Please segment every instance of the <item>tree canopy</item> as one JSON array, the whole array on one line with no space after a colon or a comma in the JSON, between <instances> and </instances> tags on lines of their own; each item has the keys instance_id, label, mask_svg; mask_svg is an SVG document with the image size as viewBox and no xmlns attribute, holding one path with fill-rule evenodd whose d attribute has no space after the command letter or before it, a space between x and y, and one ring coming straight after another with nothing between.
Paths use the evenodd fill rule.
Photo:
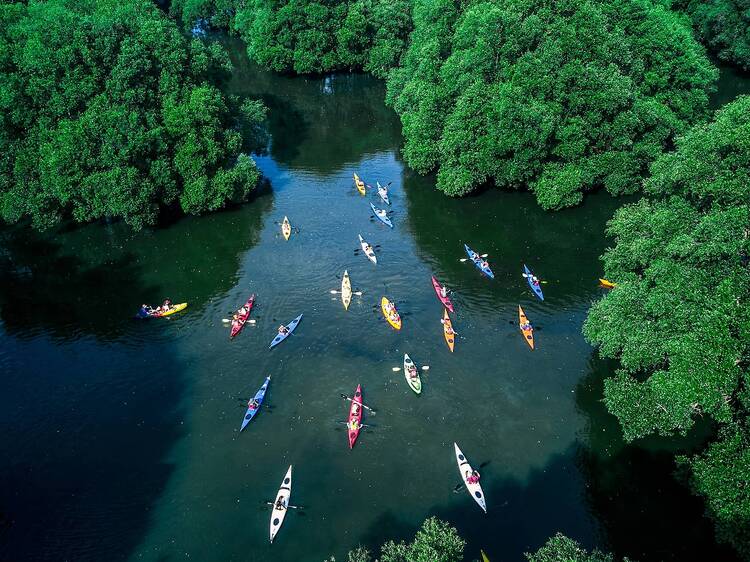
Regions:
<instances>
[{"instance_id":1,"label":"tree canopy","mask_svg":"<svg viewBox=\"0 0 750 562\"><path fill-rule=\"evenodd\" d=\"M649 163L680 133L706 114L707 93L712 89L717 74L681 16L647 0L558 0L488 0L459 3L448 0L415 0L413 11L414 31L400 67L390 72L387 100L401 116L405 140L404 155L408 165L422 173L437 169L437 187L449 195L463 195L488 182L502 188L531 187L543 208L554 209L577 204L585 191L602 186L615 195L639 190Z\"/></svg>"},{"instance_id":2,"label":"tree canopy","mask_svg":"<svg viewBox=\"0 0 750 562\"><path fill-rule=\"evenodd\" d=\"M721 59L750 71L750 0L683 0L675 3L690 15L699 38Z\"/></svg>"},{"instance_id":3,"label":"tree canopy","mask_svg":"<svg viewBox=\"0 0 750 562\"><path fill-rule=\"evenodd\" d=\"M619 285L591 308L583 332L605 357L619 358L621 367L615 378L605 381L605 402L622 426L625 439L631 440L654 433L662 435L686 434L698 416L710 418L721 426L717 440L700 457L682 459L692 470L693 488L706 496L710 513L718 520L719 536L732 541L739 550L750 553L750 490L748 414L748 367L750 363L750 120L750 97L742 97L719 111L711 123L698 125L676 141L676 151L662 155L652 166L652 175L645 185L645 199L621 209L609 224L608 231L616 243L603 257L607 277Z\"/></svg>"},{"instance_id":4,"label":"tree canopy","mask_svg":"<svg viewBox=\"0 0 750 562\"><path fill-rule=\"evenodd\" d=\"M223 95L208 81L212 73L228 62L221 51L184 38L174 23L147 0L51 0L44 2L17 3L0 5L0 217L11 223L30 217L36 227L48 227L67 217L82 222L105 218L121 218L137 228L154 223L161 207L178 203L185 213L198 213L218 209L229 201L243 199L255 187L260 175L251 157L241 153L242 138Z\"/></svg>"},{"instance_id":5,"label":"tree canopy","mask_svg":"<svg viewBox=\"0 0 750 562\"><path fill-rule=\"evenodd\" d=\"M526 553L527 562L613 562L614 558L611 554L606 554L596 550L589 552L584 549L575 541L558 532L557 534L550 538L547 543L534 553ZM626 557L622 562L629 562Z\"/></svg>"}]
</instances>

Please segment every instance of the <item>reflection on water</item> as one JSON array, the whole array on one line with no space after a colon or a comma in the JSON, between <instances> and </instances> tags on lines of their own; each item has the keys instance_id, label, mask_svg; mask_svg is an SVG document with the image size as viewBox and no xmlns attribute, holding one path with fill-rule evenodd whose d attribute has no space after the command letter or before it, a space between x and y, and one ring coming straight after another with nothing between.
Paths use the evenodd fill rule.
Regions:
<instances>
[{"instance_id":1,"label":"reflection on water","mask_svg":"<svg viewBox=\"0 0 750 562\"><path fill-rule=\"evenodd\" d=\"M383 106L383 84L360 74L293 79L262 72L248 62L240 44L231 43L236 72L228 88L240 96L262 97L270 107L270 154L256 159L273 189L239 208L134 234L118 226L93 225L45 237L5 229L0 240L0 368L3 374L1 410L0 469L9 484L0 489L0 509L12 526L0 535L0 558L99 560L107 558L142 560L320 560L362 544L372 547L388 539L409 538L425 517L435 514L453 523L468 541L468 560L484 548L494 559L519 560L559 529L589 546L606 547L640 560L678 560L689 552L718 552L697 501L673 481L667 455L656 444L624 447L614 422L601 405L601 380L614 366L594 359L579 331L589 304L602 293L597 287L606 221L623 200L596 193L582 207L552 214L541 211L528 194L489 192L458 201L436 193L432 180L405 171L398 155L400 136L397 118ZM291 512L273 546L267 543L269 513L265 508L289 464L295 464L292 501L308 506L305 517ZM459 478L451 445L455 440L477 465L487 461L482 474L490 512L485 516L465 493L451 493ZM341 423L348 409L340 394L351 394L359 383L377 414L364 417L376 427L364 432L351 452ZM372 220L368 203L377 196L360 197L351 181L355 169L369 183L390 181L394 230ZM432 273L455 290L456 353L450 354L442 337L441 308L430 283ZM136 322L131 317L140 302L157 302L166 296L191 303L185 312L164 321ZM253 292L258 295L251 324L231 343L223 320ZM272 378L265 407L242 434L237 433L247 399L269 374ZM405 353L431 369L423 376L423 393L416 397L397 371ZM490 281L463 259L463 242L488 255L497 279ZM396 301L405 323L400 333L387 326L377 306L383 294ZM362 294L345 313L335 289L345 268ZM536 329L537 348L532 353L517 330L517 305L521 303ZM519 272L525 262L546 282L544 303L533 297ZM279 325L301 313L305 316L293 335L271 352L267 348ZM356 253L359 233L379 248L377 267ZM286 215L297 229L287 243L280 235L279 222ZM678 532L684 528L698 529L689 541Z\"/></svg>"}]
</instances>

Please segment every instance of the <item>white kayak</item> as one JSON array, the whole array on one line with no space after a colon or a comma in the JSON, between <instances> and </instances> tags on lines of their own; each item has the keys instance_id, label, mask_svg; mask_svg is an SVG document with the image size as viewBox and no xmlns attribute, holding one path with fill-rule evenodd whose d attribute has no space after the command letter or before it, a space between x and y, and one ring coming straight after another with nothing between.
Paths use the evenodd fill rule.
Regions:
<instances>
[{"instance_id":1,"label":"white kayak","mask_svg":"<svg viewBox=\"0 0 750 562\"><path fill-rule=\"evenodd\" d=\"M377 191L382 201L388 205L390 205L388 194L387 186L385 187L381 186L378 181L377 183L376 181L377 187Z\"/></svg>"},{"instance_id":2,"label":"white kayak","mask_svg":"<svg viewBox=\"0 0 750 562\"><path fill-rule=\"evenodd\" d=\"M288 512L289 501L291 493L291 480L292 466L291 464L285 476L272 507L272 512L270 524L270 542L272 543L283 523L287 510ZM280 499L284 508L277 508L276 505Z\"/></svg>"},{"instance_id":3,"label":"white kayak","mask_svg":"<svg viewBox=\"0 0 750 562\"><path fill-rule=\"evenodd\" d=\"M360 234L358 237L363 251L367 257L372 263L377 264L377 257L375 256L373 248L366 242Z\"/></svg>"},{"instance_id":4,"label":"white kayak","mask_svg":"<svg viewBox=\"0 0 750 562\"><path fill-rule=\"evenodd\" d=\"M345 269L342 279L341 290L341 294L343 305L347 311L351 301L352 295L352 291L351 284L348 273Z\"/></svg>"},{"instance_id":5,"label":"white kayak","mask_svg":"<svg viewBox=\"0 0 750 562\"><path fill-rule=\"evenodd\" d=\"M391 228L393 228L393 225L390 219L388 218L386 210L378 209L371 203L370 204L371 208L376 218Z\"/></svg>"},{"instance_id":6,"label":"white kayak","mask_svg":"<svg viewBox=\"0 0 750 562\"><path fill-rule=\"evenodd\" d=\"M454 443L455 453L460 475L467 490L476 502L486 514L487 510L484 495L481 486L478 482L474 484L467 482L467 478L472 474L473 470L471 466L456 443Z\"/></svg>"},{"instance_id":7,"label":"white kayak","mask_svg":"<svg viewBox=\"0 0 750 562\"><path fill-rule=\"evenodd\" d=\"M404 372L406 380L410 388L417 394L421 393L422 386L420 377L415 364L407 354L404 354Z\"/></svg>"}]
</instances>

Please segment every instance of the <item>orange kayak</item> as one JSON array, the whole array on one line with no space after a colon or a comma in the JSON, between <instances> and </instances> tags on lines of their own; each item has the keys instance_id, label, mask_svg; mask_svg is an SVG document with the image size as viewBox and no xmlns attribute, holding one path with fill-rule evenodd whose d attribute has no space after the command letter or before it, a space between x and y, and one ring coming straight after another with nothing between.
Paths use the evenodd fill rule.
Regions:
<instances>
[{"instance_id":1,"label":"orange kayak","mask_svg":"<svg viewBox=\"0 0 750 562\"><path fill-rule=\"evenodd\" d=\"M444 331L444 336L447 344L451 352L455 351L454 350L455 340L455 335L452 328L452 323L448 314L447 310L444 309L443 323Z\"/></svg>"},{"instance_id":2,"label":"orange kayak","mask_svg":"<svg viewBox=\"0 0 750 562\"><path fill-rule=\"evenodd\" d=\"M534 349L533 329L526 316L523 310L519 304L518 308L519 316L519 327L526 341L532 350Z\"/></svg>"},{"instance_id":3,"label":"orange kayak","mask_svg":"<svg viewBox=\"0 0 750 562\"><path fill-rule=\"evenodd\" d=\"M599 282L602 287L609 289L615 288L617 284L612 282L605 279L599 278Z\"/></svg>"},{"instance_id":4,"label":"orange kayak","mask_svg":"<svg viewBox=\"0 0 750 562\"><path fill-rule=\"evenodd\" d=\"M381 309L383 314L390 325L396 330L400 330L402 324L401 319L394 305L384 296L381 300ZM392 311L387 310L392 306Z\"/></svg>"}]
</instances>

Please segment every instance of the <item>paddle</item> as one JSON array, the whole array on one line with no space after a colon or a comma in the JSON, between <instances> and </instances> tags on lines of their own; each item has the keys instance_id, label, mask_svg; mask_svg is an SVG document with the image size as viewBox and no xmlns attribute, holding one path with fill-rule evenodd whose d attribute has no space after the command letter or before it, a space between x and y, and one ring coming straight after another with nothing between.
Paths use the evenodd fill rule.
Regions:
<instances>
[{"instance_id":1,"label":"paddle","mask_svg":"<svg viewBox=\"0 0 750 562\"><path fill-rule=\"evenodd\" d=\"M468 258L460 258L459 261L464 262L468 261L470 259ZM488 256L488 254L482 254L478 256L482 258L487 258Z\"/></svg>"},{"instance_id":2,"label":"paddle","mask_svg":"<svg viewBox=\"0 0 750 562\"><path fill-rule=\"evenodd\" d=\"M430 369L430 366L428 365L424 365L419 368L423 371L426 371ZM402 367L392 367L392 371L395 372L401 371L402 369Z\"/></svg>"},{"instance_id":3,"label":"paddle","mask_svg":"<svg viewBox=\"0 0 750 562\"><path fill-rule=\"evenodd\" d=\"M460 483L454 487L453 492L456 493L462 489L464 486L465 488L465 483L461 482L463 483ZM477 467L477 470L483 468L488 465L491 461L486 461L482 463Z\"/></svg>"},{"instance_id":4,"label":"paddle","mask_svg":"<svg viewBox=\"0 0 750 562\"><path fill-rule=\"evenodd\" d=\"M526 278L530 278L533 277L525 273L521 273L522 277ZM547 284L549 282L546 280L539 280L538 279L539 283Z\"/></svg>"},{"instance_id":5,"label":"paddle","mask_svg":"<svg viewBox=\"0 0 750 562\"><path fill-rule=\"evenodd\" d=\"M361 296L362 296L363 293L360 291L355 291L357 292L352 292L352 295ZM333 294L341 294L341 291L335 290L330 290L330 293Z\"/></svg>"},{"instance_id":6,"label":"paddle","mask_svg":"<svg viewBox=\"0 0 750 562\"><path fill-rule=\"evenodd\" d=\"M256 319L249 319L245 322L253 325L256 324ZM231 323L232 321L232 320L227 318L223 318L222 321L224 323Z\"/></svg>"},{"instance_id":7,"label":"paddle","mask_svg":"<svg viewBox=\"0 0 750 562\"><path fill-rule=\"evenodd\" d=\"M373 414L377 414L376 413L373 409L359 401L358 402L356 402L369 411ZM341 392L340 396L345 399L350 401L354 401L353 399L346 395L342 393Z\"/></svg>"},{"instance_id":8,"label":"paddle","mask_svg":"<svg viewBox=\"0 0 750 562\"><path fill-rule=\"evenodd\" d=\"M302 510L306 509L305 506L297 506L290 504L289 504L285 507L288 508ZM264 502L268 505L274 506L275 505L274 502L268 501Z\"/></svg>"},{"instance_id":9,"label":"paddle","mask_svg":"<svg viewBox=\"0 0 750 562\"><path fill-rule=\"evenodd\" d=\"M377 426L370 424L369 424L359 424L359 427L362 428L373 428ZM337 421L336 423L347 425L348 425L349 422L341 421Z\"/></svg>"}]
</instances>

